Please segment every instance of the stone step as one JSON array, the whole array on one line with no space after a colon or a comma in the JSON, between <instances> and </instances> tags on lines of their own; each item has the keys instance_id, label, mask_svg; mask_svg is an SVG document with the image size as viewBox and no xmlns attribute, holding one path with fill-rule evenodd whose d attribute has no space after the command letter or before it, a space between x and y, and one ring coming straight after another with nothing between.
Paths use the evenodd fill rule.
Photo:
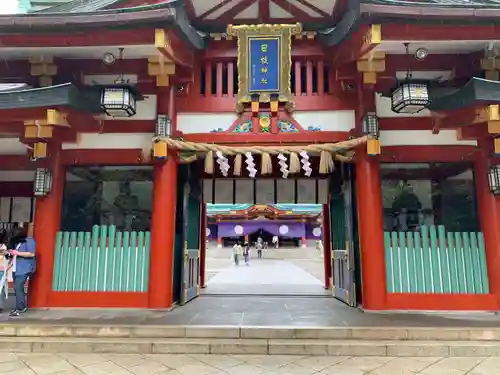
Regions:
<instances>
[{"instance_id":1,"label":"stone step","mask_svg":"<svg viewBox=\"0 0 500 375\"><path fill-rule=\"evenodd\" d=\"M153 339L141 338L69 338L41 337L1 337L0 342L0 351L5 352L62 353L117 353L126 354L131 353L142 354L236 354L273 355L364 356L419 357L445 357L500 356L500 342L488 341L425 341L363 340L279 339L234 339L188 338Z\"/></svg>"},{"instance_id":2,"label":"stone step","mask_svg":"<svg viewBox=\"0 0 500 375\"><path fill-rule=\"evenodd\" d=\"M248 339L312 339L335 340L343 339L352 340L363 340L428 341L500 341L500 328L470 328L466 327L454 328L430 327L422 328L416 327L266 327L212 326L193 326L111 325L51 325L35 324L31 325L9 324L2 324L0 328L0 337L39 337L70 338L143 338L149 339L176 338Z\"/></svg>"}]
</instances>

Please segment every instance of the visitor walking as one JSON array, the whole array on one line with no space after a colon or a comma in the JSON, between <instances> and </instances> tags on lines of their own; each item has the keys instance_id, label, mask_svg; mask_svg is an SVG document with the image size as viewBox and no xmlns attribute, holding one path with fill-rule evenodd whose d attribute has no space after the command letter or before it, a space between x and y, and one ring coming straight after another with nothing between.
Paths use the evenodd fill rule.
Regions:
<instances>
[{"instance_id":1,"label":"visitor walking","mask_svg":"<svg viewBox=\"0 0 500 375\"><path fill-rule=\"evenodd\" d=\"M25 290L26 281L33 275L36 269L35 251L36 245L34 239L27 235L27 228L18 227L13 230L11 239L9 245L10 250L8 252L9 256L13 257L12 264L14 284L14 288L16 299L16 308L10 312L9 316L18 316L27 311L27 296Z\"/></svg>"},{"instance_id":2,"label":"visitor walking","mask_svg":"<svg viewBox=\"0 0 500 375\"><path fill-rule=\"evenodd\" d=\"M279 239L278 241L278 236L273 236L272 239L272 243L274 248L277 249L278 249L279 243L278 245Z\"/></svg>"},{"instance_id":3,"label":"visitor walking","mask_svg":"<svg viewBox=\"0 0 500 375\"><path fill-rule=\"evenodd\" d=\"M248 242L245 242L244 245L243 253L244 259L246 265L250 265L249 264L250 246Z\"/></svg>"},{"instance_id":4,"label":"visitor walking","mask_svg":"<svg viewBox=\"0 0 500 375\"><path fill-rule=\"evenodd\" d=\"M264 246L263 245L261 241L259 244L258 242L256 246L258 257L258 259L261 259L262 257L262 251Z\"/></svg>"},{"instance_id":5,"label":"visitor walking","mask_svg":"<svg viewBox=\"0 0 500 375\"><path fill-rule=\"evenodd\" d=\"M323 245L322 240L318 240L317 242L316 240L316 250L321 253L322 253L324 249Z\"/></svg>"},{"instance_id":6,"label":"visitor walking","mask_svg":"<svg viewBox=\"0 0 500 375\"><path fill-rule=\"evenodd\" d=\"M233 247L233 259L234 263L236 266L239 265L239 259L242 253L242 248L238 241L237 241Z\"/></svg>"}]
</instances>

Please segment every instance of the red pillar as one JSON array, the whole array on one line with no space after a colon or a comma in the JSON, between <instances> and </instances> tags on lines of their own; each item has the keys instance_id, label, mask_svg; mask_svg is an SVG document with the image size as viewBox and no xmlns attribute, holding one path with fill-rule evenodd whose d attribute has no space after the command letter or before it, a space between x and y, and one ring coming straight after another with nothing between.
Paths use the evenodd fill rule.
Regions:
<instances>
[{"instance_id":1,"label":"red pillar","mask_svg":"<svg viewBox=\"0 0 500 375\"><path fill-rule=\"evenodd\" d=\"M207 240L206 236L207 232L207 222L206 203L202 202L201 205L201 225L200 248L200 287L205 289L206 285L205 283L206 277L206 246Z\"/></svg>"},{"instance_id":2,"label":"red pillar","mask_svg":"<svg viewBox=\"0 0 500 375\"><path fill-rule=\"evenodd\" d=\"M169 152L166 160L157 162L154 166L153 191L153 203L151 223L151 242L149 276L149 308L169 308L173 303L173 268L175 237L175 227L177 192L177 166L175 153ZM158 91L158 114L168 114L172 122L172 128L176 130L175 86L171 85L168 89L163 88Z\"/></svg>"},{"instance_id":3,"label":"red pillar","mask_svg":"<svg viewBox=\"0 0 500 375\"><path fill-rule=\"evenodd\" d=\"M323 242L324 268L324 280L325 290L331 287L330 279L332 276L331 244L330 225L330 219L329 204L323 204L322 209L322 234Z\"/></svg>"},{"instance_id":4,"label":"red pillar","mask_svg":"<svg viewBox=\"0 0 500 375\"><path fill-rule=\"evenodd\" d=\"M54 253L57 233L60 229L60 225L62 202L63 190L65 177L64 168L61 162L61 150L59 144L49 144L49 158L46 165L51 170L53 178L51 191L48 195L36 198L36 202L34 224L34 238L36 242L36 253L37 271L29 287L29 306L33 308L49 307L49 296L52 290L52 285L54 261Z\"/></svg>"},{"instance_id":5,"label":"red pillar","mask_svg":"<svg viewBox=\"0 0 500 375\"><path fill-rule=\"evenodd\" d=\"M174 255L175 233L176 202L177 198L177 165L173 155L170 153L167 160L154 166L153 206L151 224L151 244L149 282L149 308L167 308L171 306L173 302L173 261Z\"/></svg>"},{"instance_id":6,"label":"red pillar","mask_svg":"<svg viewBox=\"0 0 500 375\"><path fill-rule=\"evenodd\" d=\"M217 241L217 245L219 248L222 247L223 243L222 237L218 236Z\"/></svg>"},{"instance_id":7,"label":"red pillar","mask_svg":"<svg viewBox=\"0 0 500 375\"><path fill-rule=\"evenodd\" d=\"M384 247L383 217L381 187L379 162L377 157L368 156L365 148L360 147L356 153L356 183L358 210L358 216L360 247L362 264L361 268L362 276L362 304L365 309L379 310L385 308L387 291L386 290L385 253Z\"/></svg>"},{"instance_id":8,"label":"red pillar","mask_svg":"<svg viewBox=\"0 0 500 375\"><path fill-rule=\"evenodd\" d=\"M490 192L487 177L489 166L488 154L489 155L490 144L486 139L479 142L481 151L476 154L474 173L480 225L484 236L490 292L496 294L500 299L500 204L500 200Z\"/></svg>"}]
</instances>

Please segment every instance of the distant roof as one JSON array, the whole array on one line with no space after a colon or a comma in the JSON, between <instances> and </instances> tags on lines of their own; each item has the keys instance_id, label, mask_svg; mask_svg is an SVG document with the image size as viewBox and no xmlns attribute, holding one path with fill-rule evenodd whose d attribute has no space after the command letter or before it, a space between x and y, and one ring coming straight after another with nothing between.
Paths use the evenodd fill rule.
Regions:
<instances>
[{"instance_id":1,"label":"distant roof","mask_svg":"<svg viewBox=\"0 0 500 375\"><path fill-rule=\"evenodd\" d=\"M290 211L295 214L318 214L322 212L322 204L269 204L268 206L272 207L279 211ZM227 214L232 211L243 211L248 210L252 208L253 204L207 204L207 214L210 215L223 214Z\"/></svg>"}]
</instances>

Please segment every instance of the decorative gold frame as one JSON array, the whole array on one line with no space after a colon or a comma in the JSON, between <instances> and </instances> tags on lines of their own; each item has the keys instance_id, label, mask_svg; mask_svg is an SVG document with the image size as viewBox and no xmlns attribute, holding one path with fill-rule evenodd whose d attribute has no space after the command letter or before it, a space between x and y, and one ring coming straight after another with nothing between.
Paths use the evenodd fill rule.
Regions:
<instances>
[{"instance_id":1,"label":"decorative gold frame","mask_svg":"<svg viewBox=\"0 0 500 375\"><path fill-rule=\"evenodd\" d=\"M280 84L279 99L280 102L292 102L291 87L291 58L292 36L302 33L302 26L299 22L295 24L281 24L273 25L269 24L253 25L228 25L227 34L238 38L238 90L237 99L238 105L251 102L251 94L249 93L248 76L248 58L249 38L253 37L270 38L279 38L281 53L280 57L281 61L279 80ZM271 93L262 91L259 95L259 102L270 102Z\"/></svg>"}]
</instances>

